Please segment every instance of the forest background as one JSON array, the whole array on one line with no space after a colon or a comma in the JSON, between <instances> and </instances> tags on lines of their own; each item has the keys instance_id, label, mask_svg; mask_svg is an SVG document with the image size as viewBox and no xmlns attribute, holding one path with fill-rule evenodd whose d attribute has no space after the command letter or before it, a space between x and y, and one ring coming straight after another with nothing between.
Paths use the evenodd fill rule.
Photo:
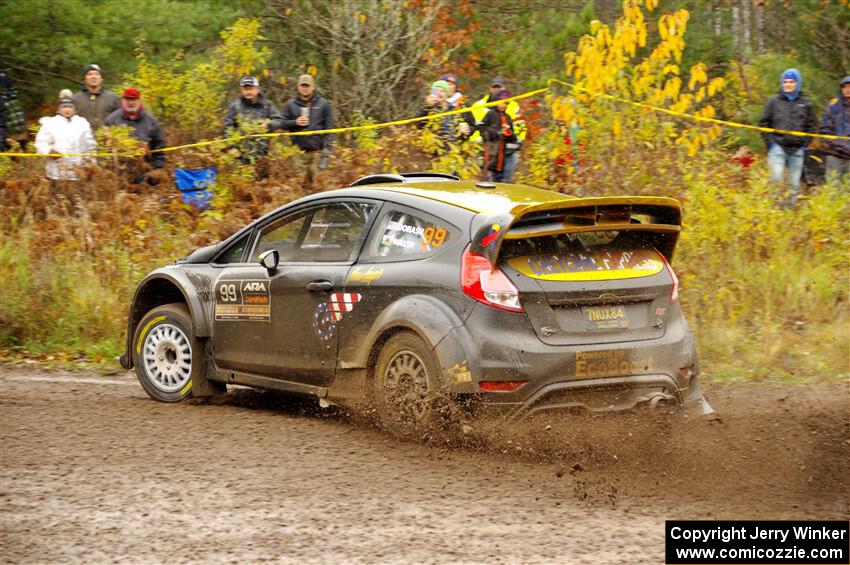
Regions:
<instances>
[{"instance_id":1,"label":"forest background","mask_svg":"<svg viewBox=\"0 0 850 565\"><path fill-rule=\"evenodd\" d=\"M527 0L408 0L404 1L192 0L34 0L25 4L0 0L0 65L14 81L33 133L39 116L53 114L59 89L77 90L85 64L101 64L108 89L139 86L148 110L163 122L170 146L219 137L226 102L237 96L240 74L258 74L265 92L279 108L294 92L294 79L305 71L316 76L321 94L331 100L338 125L374 124L413 116L420 107L429 83L447 71L458 75L470 102L482 97L492 76L506 76L513 94L547 86L553 77L576 87L554 84L546 94L522 102L530 133L521 157L519 181L576 195L655 194L678 197L685 206L685 228L674 265L682 283L682 304L697 334L703 369L708 379L819 379L848 377L848 271L850 190L838 180L811 187L796 211L775 207L776 189L765 182L763 143L756 132L674 117L625 103L623 99L704 117L755 125L765 100L777 90L781 70L797 66L820 117L837 90L838 79L850 73L850 7L847 0ZM221 145L169 153L169 167L217 166L219 175L212 209L202 212L183 204L172 183L144 189L125 184L122 156L137 149L124 132L98 134L100 150L114 155L89 170L78 194L58 196L49 192L41 159L0 159L0 201L3 207L0 255L0 358L27 358L65 365L97 363L110 370L123 345L127 304L144 273L228 235L251 219L307 192L342 186L363 175L382 171L445 170L473 179L480 173L475 147L467 143L433 160L434 136L411 127L393 127L339 136L331 167L316 186L304 187L288 139L274 140L270 178L259 181ZM748 170L730 158L744 144L752 149L756 160Z\"/></svg>"}]
</instances>

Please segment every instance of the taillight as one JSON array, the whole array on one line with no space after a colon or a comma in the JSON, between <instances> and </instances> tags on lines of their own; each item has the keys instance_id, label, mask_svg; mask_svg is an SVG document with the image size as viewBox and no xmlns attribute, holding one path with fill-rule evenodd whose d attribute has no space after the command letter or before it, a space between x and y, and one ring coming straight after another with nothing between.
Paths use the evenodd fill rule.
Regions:
<instances>
[{"instance_id":1,"label":"taillight","mask_svg":"<svg viewBox=\"0 0 850 565\"><path fill-rule=\"evenodd\" d=\"M678 300L678 294L679 282L677 277L671 266L669 264L666 258L663 254L659 253L660 256L667 270L671 276L673 285L669 301L670 304L675 304Z\"/></svg>"},{"instance_id":2,"label":"taillight","mask_svg":"<svg viewBox=\"0 0 850 565\"><path fill-rule=\"evenodd\" d=\"M461 283L464 294L486 305L502 310L514 312L524 312L519 300L519 293L517 289L504 273L498 267L493 268L488 260L483 256L471 253L468 245L462 256L461 275Z\"/></svg>"},{"instance_id":3,"label":"taillight","mask_svg":"<svg viewBox=\"0 0 850 565\"><path fill-rule=\"evenodd\" d=\"M526 383L528 381L480 381L479 386L480 390L490 392L512 392L516 390Z\"/></svg>"}]
</instances>

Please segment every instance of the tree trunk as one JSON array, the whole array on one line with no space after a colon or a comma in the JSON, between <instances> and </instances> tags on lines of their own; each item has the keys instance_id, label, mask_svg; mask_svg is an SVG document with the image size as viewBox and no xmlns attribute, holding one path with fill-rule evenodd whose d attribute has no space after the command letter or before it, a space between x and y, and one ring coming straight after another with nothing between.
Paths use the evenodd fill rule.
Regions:
<instances>
[{"instance_id":1,"label":"tree trunk","mask_svg":"<svg viewBox=\"0 0 850 565\"><path fill-rule=\"evenodd\" d=\"M755 0L755 17L756 39L756 47L758 53L763 53L765 49L765 0Z\"/></svg>"},{"instance_id":2,"label":"tree trunk","mask_svg":"<svg viewBox=\"0 0 850 565\"><path fill-rule=\"evenodd\" d=\"M753 0L741 0L742 18L742 40L744 53L748 56L751 52L751 4Z\"/></svg>"},{"instance_id":3,"label":"tree trunk","mask_svg":"<svg viewBox=\"0 0 850 565\"><path fill-rule=\"evenodd\" d=\"M712 0L711 5L711 11L713 19L713 27L715 36L720 36L722 33L722 15L721 0Z\"/></svg>"},{"instance_id":4,"label":"tree trunk","mask_svg":"<svg viewBox=\"0 0 850 565\"><path fill-rule=\"evenodd\" d=\"M732 26L733 44L737 52L741 49L741 25L740 8L738 4L734 3L732 6Z\"/></svg>"}]
</instances>

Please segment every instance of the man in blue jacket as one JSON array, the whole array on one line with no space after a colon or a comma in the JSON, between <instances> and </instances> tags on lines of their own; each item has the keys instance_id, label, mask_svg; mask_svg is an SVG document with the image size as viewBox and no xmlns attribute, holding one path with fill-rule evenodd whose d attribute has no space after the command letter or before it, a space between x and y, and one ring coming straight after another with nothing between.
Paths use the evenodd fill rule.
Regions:
<instances>
[{"instance_id":1,"label":"man in blue jacket","mask_svg":"<svg viewBox=\"0 0 850 565\"><path fill-rule=\"evenodd\" d=\"M767 100L759 126L778 130L811 133L815 133L817 124L815 113L811 101L801 92L802 78L800 73L795 67L784 71L780 78L780 92ZM782 202L782 206L793 207L796 203L800 189L800 183L803 167L805 151L810 141L810 137L783 133L763 133L762 136L768 149L768 163L771 181L783 184L786 168L788 172L788 184L791 194Z\"/></svg>"},{"instance_id":2,"label":"man in blue jacket","mask_svg":"<svg viewBox=\"0 0 850 565\"><path fill-rule=\"evenodd\" d=\"M850 137L850 74L841 80L837 101L828 107L821 124L820 133L824 134ZM845 176L850 175L850 140L827 140L826 150L829 154L826 161L826 167L827 175L834 175Z\"/></svg>"}]
</instances>

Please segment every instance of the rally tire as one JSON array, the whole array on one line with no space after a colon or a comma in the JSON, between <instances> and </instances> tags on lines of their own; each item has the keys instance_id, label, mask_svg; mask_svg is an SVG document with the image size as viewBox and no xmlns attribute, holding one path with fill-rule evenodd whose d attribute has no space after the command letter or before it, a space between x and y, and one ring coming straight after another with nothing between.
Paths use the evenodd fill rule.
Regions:
<instances>
[{"instance_id":1,"label":"rally tire","mask_svg":"<svg viewBox=\"0 0 850 565\"><path fill-rule=\"evenodd\" d=\"M440 363L433 351L417 334L405 331L394 335L384 344L376 360L373 386L373 402L381 427L398 437L407 438L420 438L434 432L443 430L443 422L449 400L442 387Z\"/></svg>"},{"instance_id":2,"label":"rally tire","mask_svg":"<svg viewBox=\"0 0 850 565\"><path fill-rule=\"evenodd\" d=\"M204 356L203 345L194 335L191 316L185 304L174 303L157 307L146 313L138 324L134 333L133 350L134 365L138 379L145 391L151 398L163 402L179 402L191 396L193 382L198 380L203 376L204 366Z\"/></svg>"}]
</instances>

